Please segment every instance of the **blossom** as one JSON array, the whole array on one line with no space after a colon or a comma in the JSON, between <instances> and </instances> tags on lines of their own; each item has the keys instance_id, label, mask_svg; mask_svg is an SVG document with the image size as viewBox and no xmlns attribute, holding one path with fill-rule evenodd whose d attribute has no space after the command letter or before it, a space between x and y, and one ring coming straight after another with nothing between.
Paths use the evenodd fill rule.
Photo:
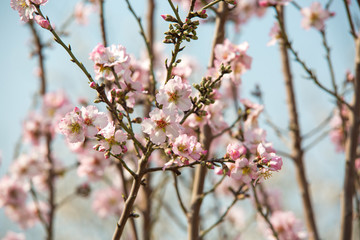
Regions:
<instances>
[{"instance_id":1,"label":"blossom","mask_svg":"<svg viewBox=\"0 0 360 240\"><path fill-rule=\"evenodd\" d=\"M29 115L26 119L23 125L23 130L24 132L23 136L25 141L27 142L31 142L35 146L39 145L40 139L44 130L44 119L42 115L33 112L29 114Z\"/></svg>"},{"instance_id":2,"label":"blossom","mask_svg":"<svg viewBox=\"0 0 360 240\"><path fill-rule=\"evenodd\" d=\"M150 136L150 140L154 143L158 145L165 142L167 136L172 139L178 136L181 129L181 127L178 122L177 115L173 114L167 114L162 110L157 108L150 112L150 119L145 119L142 123L142 131Z\"/></svg>"},{"instance_id":3,"label":"blossom","mask_svg":"<svg viewBox=\"0 0 360 240\"><path fill-rule=\"evenodd\" d=\"M271 171L276 171L281 170L282 164L283 164L282 159L282 158L278 156L273 152L268 152L265 148L262 143L260 143L257 148L258 155L260 159L261 163L265 164L270 168L267 168Z\"/></svg>"},{"instance_id":4,"label":"blossom","mask_svg":"<svg viewBox=\"0 0 360 240\"><path fill-rule=\"evenodd\" d=\"M250 161L246 158L240 158L235 161L235 164L230 166L230 177L243 182L243 183L248 184L253 180L257 179L258 175L257 172L257 168L256 164L252 161Z\"/></svg>"},{"instance_id":5,"label":"blossom","mask_svg":"<svg viewBox=\"0 0 360 240\"><path fill-rule=\"evenodd\" d=\"M116 130L114 124L114 122L109 122L107 126L97 133L101 136L104 137L100 140L100 144L94 147L96 149L100 151L104 151L108 152L110 151L114 154L119 154L122 152L126 152L127 148L123 145L127 139L127 134L121 130ZM108 158L108 156L105 152L105 157Z\"/></svg>"},{"instance_id":6,"label":"blossom","mask_svg":"<svg viewBox=\"0 0 360 240\"><path fill-rule=\"evenodd\" d=\"M214 63L217 69L222 63L226 64L230 64L232 72L230 75L232 81L236 84L241 84L241 75L251 68L252 58L245 52L248 50L249 46L248 42L244 42L238 45L234 45L227 39L225 39L223 44L217 44L215 47L215 58Z\"/></svg>"},{"instance_id":7,"label":"blossom","mask_svg":"<svg viewBox=\"0 0 360 240\"><path fill-rule=\"evenodd\" d=\"M274 6L279 5L279 6L283 5L287 5L291 0L260 0L259 3L260 6L263 7Z\"/></svg>"},{"instance_id":8,"label":"blossom","mask_svg":"<svg viewBox=\"0 0 360 240\"><path fill-rule=\"evenodd\" d=\"M243 155L246 154L246 148L240 143L230 143L227 147L227 154L226 154L231 160L235 160L239 158Z\"/></svg>"},{"instance_id":9,"label":"blossom","mask_svg":"<svg viewBox=\"0 0 360 240\"><path fill-rule=\"evenodd\" d=\"M203 151L201 144L196 140L198 139L194 136L189 136L185 134L182 134L177 137L173 143L173 147L172 148L173 152L179 156L192 160L199 160L204 150Z\"/></svg>"},{"instance_id":10,"label":"blossom","mask_svg":"<svg viewBox=\"0 0 360 240\"><path fill-rule=\"evenodd\" d=\"M126 52L126 48L121 45L112 45L109 47L105 47L101 44L98 44L93 50L90 54L90 58L94 63L94 69L96 74L95 78L98 79L103 77L109 80L114 80L115 78L112 69L114 69L115 73L118 74L122 71L128 69L130 61L130 56Z\"/></svg>"},{"instance_id":11,"label":"blossom","mask_svg":"<svg viewBox=\"0 0 360 240\"><path fill-rule=\"evenodd\" d=\"M334 14L332 13L331 13L327 10L322 8L320 3L318 2L313 2L310 7L301 9L301 14L303 15L303 19L301 23L303 28L306 29L310 29L310 27L313 27L319 30L324 30L325 26L324 22L331 16Z\"/></svg>"},{"instance_id":12,"label":"blossom","mask_svg":"<svg viewBox=\"0 0 360 240\"><path fill-rule=\"evenodd\" d=\"M73 111L66 114L59 124L59 128L61 132L61 133L65 135L68 142L71 143L83 142L85 139L85 128L83 119L81 117L80 112L78 108L75 108Z\"/></svg>"},{"instance_id":13,"label":"blossom","mask_svg":"<svg viewBox=\"0 0 360 240\"><path fill-rule=\"evenodd\" d=\"M161 87L158 94L156 94L156 99L158 103L163 105L163 109L170 112L176 110L176 108L178 108L182 111L186 111L190 109L192 104L190 99L189 97L191 94L191 87L189 84L183 83L180 77L176 76L174 78L169 80L166 84Z\"/></svg>"},{"instance_id":14,"label":"blossom","mask_svg":"<svg viewBox=\"0 0 360 240\"><path fill-rule=\"evenodd\" d=\"M81 154L78 158L79 162L79 165L77 169L77 174L81 177L86 176L89 180L94 181L98 180L104 175L105 169L106 167L110 165L110 161L108 159L104 159L104 157L100 154L92 150L92 154L84 154L86 153Z\"/></svg>"},{"instance_id":15,"label":"blossom","mask_svg":"<svg viewBox=\"0 0 360 240\"><path fill-rule=\"evenodd\" d=\"M33 14L35 11L35 6L31 4L30 0L11 0L10 5L14 10L18 11L21 21L27 22L31 19L33 19Z\"/></svg>"},{"instance_id":16,"label":"blossom","mask_svg":"<svg viewBox=\"0 0 360 240\"><path fill-rule=\"evenodd\" d=\"M88 23L88 17L92 9L92 6L87 4L83 4L85 3L81 1L75 5L74 14L76 21L78 24L85 25Z\"/></svg>"},{"instance_id":17,"label":"blossom","mask_svg":"<svg viewBox=\"0 0 360 240\"><path fill-rule=\"evenodd\" d=\"M7 233L2 240L24 240L26 239L24 234L22 233L17 233L9 231Z\"/></svg>"},{"instance_id":18,"label":"blossom","mask_svg":"<svg viewBox=\"0 0 360 240\"><path fill-rule=\"evenodd\" d=\"M46 19L44 18L40 15L36 15L35 18L36 23L40 25L38 26L40 26L45 29L50 29L50 22Z\"/></svg>"},{"instance_id":19,"label":"blossom","mask_svg":"<svg viewBox=\"0 0 360 240\"><path fill-rule=\"evenodd\" d=\"M35 152L31 154L23 154L18 157L12 164L10 167L10 171L12 175L19 179L24 178L31 178L37 175L39 175L44 171L48 170L50 167L49 163L47 162L41 154Z\"/></svg>"},{"instance_id":20,"label":"blossom","mask_svg":"<svg viewBox=\"0 0 360 240\"><path fill-rule=\"evenodd\" d=\"M1 179L0 180L0 207L6 206L10 206L13 208L24 207L27 196L27 185L20 182L15 179L8 176L6 176Z\"/></svg>"},{"instance_id":21,"label":"blossom","mask_svg":"<svg viewBox=\"0 0 360 240\"><path fill-rule=\"evenodd\" d=\"M303 229L301 222L297 219L296 218L293 212L287 211L288 212L282 211L274 211L270 217L270 221L275 231L277 232L279 240L295 240L306 239L306 234ZM267 237L267 239L272 240L276 239L273 235L272 230L268 227L267 223L265 228L266 228L264 232Z\"/></svg>"},{"instance_id":22,"label":"blossom","mask_svg":"<svg viewBox=\"0 0 360 240\"><path fill-rule=\"evenodd\" d=\"M93 210L102 218L108 217L108 216L112 214L119 215L121 214L123 199L122 194L118 189L111 187L113 188L102 189L104 190L99 190L94 193L95 198L93 203L92 206Z\"/></svg>"},{"instance_id":23,"label":"blossom","mask_svg":"<svg viewBox=\"0 0 360 240\"><path fill-rule=\"evenodd\" d=\"M95 106L89 105L89 106L81 108L81 117L83 118L83 122L85 126L86 130L86 136L92 137L100 130L105 127L108 123L108 119L105 113L101 112L99 112L97 108Z\"/></svg>"},{"instance_id":24,"label":"blossom","mask_svg":"<svg viewBox=\"0 0 360 240\"><path fill-rule=\"evenodd\" d=\"M275 45L278 40L281 39L281 30L278 22L275 22L273 26L270 31L269 35L271 38L271 39L267 44L267 46Z\"/></svg>"}]
</instances>

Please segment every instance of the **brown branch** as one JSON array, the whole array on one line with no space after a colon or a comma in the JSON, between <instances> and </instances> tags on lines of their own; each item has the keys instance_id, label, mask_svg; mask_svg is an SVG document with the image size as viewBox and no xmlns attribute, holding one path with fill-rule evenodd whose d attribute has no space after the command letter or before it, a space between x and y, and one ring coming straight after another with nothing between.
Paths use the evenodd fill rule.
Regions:
<instances>
[{"instance_id":1,"label":"brown branch","mask_svg":"<svg viewBox=\"0 0 360 240\"><path fill-rule=\"evenodd\" d=\"M350 113L349 120L349 132L348 132L345 144L345 158L346 162L345 169L345 175L343 192L343 196L341 204L342 208L341 219L341 232L340 239L344 240L351 239L352 234L353 212L353 197L355 189L355 160L357 156L356 152L358 145L359 134L360 120L360 38L356 38L355 74L353 103L352 104L353 108Z\"/></svg>"},{"instance_id":2,"label":"brown branch","mask_svg":"<svg viewBox=\"0 0 360 240\"><path fill-rule=\"evenodd\" d=\"M120 164L116 164L116 166L119 171L121 179L123 184L123 188L125 195L125 199L129 196L128 194L127 181L126 181L122 165ZM136 228L136 224L134 218L131 218L130 220L132 232L133 232L133 236L132 237L136 240L138 239L137 229Z\"/></svg>"},{"instance_id":3,"label":"brown branch","mask_svg":"<svg viewBox=\"0 0 360 240\"><path fill-rule=\"evenodd\" d=\"M185 206L182 200L179 189L178 185L177 176L175 172L173 172L174 185L176 193L176 195L182 210L184 212L185 216L187 215L188 211Z\"/></svg>"},{"instance_id":4,"label":"brown branch","mask_svg":"<svg viewBox=\"0 0 360 240\"><path fill-rule=\"evenodd\" d=\"M350 10L348 5L347 0L343 0L347 16L350 27L350 32L354 39L357 39L357 36L353 22Z\"/></svg>"},{"instance_id":5,"label":"brown branch","mask_svg":"<svg viewBox=\"0 0 360 240\"><path fill-rule=\"evenodd\" d=\"M106 47L107 47L107 41L106 32L105 23L104 4L105 0L101 0L99 1L100 9L99 14L100 20L101 32L103 45Z\"/></svg>"},{"instance_id":6,"label":"brown branch","mask_svg":"<svg viewBox=\"0 0 360 240\"><path fill-rule=\"evenodd\" d=\"M302 146L302 140L299 122L298 119L297 106L295 98L295 94L293 85L293 81L287 47L287 40L283 37L280 42L280 51L281 55L283 72L288 102L289 113L290 127L290 134L292 145L291 149L292 153L291 154L294 158L295 163L297 180L301 193L303 205L303 209L305 212L305 220L309 234L309 239L313 239L318 240L319 238L318 234L313 210L311 200L310 192L306 176L306 169L304 165L304 154ZM283 36L285 36L285 29L284 8L279 6L277 10L279 23L282 27Z\"/></svg>"},{"instance_id":7,"label":"brown branch","mask_svg":"<svg viewBox=\"0 0 360 240\"><path fill-rule=\"evenodd\" d=\"M44 62L43 49L43 45L39 36L34 25L34 23L33 21L29 21L29 25L32 32L34 38L34 42L36 49L35 51L37 56L38 56L38 65L40 69L40 86L39 93L41 96L45 95L46 91L46 86L45 71Z\"/></svg>"},{"instance_id":8,"label":"brown branch","mask_svg":"<svg viewBox=\"0 0 360 240\"><path fill-rule=\"evenodd\" d=\"M202 200L201 196L203 192L205 177L208 169L204 166L198 166L195 171L192 195L191 200L191 205L188 216L188 240L198 240L199 236L200 222L200 211ZM216 44L223 43L225 36L225 25L227 18L227 12L228 10L227 3L220 1L218 10L219 14L216 18L215 31L210 60L209 62L209 66L213 66L214 62L214 55L215 57L214 49ZM211 131L211 128L206 124L202 130L202 144L205 150L209 152L211 143L213 138Z\"/></svg>"},{"instance_id":9,"label":"brown branch","mask_svg":"<svg viewBox=\"0 0 360 240\"><path fill-rule=\"evenodd\" d=\"M119 240L122 235L123 231L125 227L126 223L130 217L132 217L131 213L133 208L134 203L141 185L143 180L143 176L144 176L146 172L145 172L148 160L152 152L153 143L148 142L146 149L146 151L144 151L144 155L142 157L139 161L138 165L138 169L136 173L137 177L133 179L132 185L129 196L127 197L125 202L124 205L123 211L117 223L112 239L115 240Z\"/></svg>"},{"instance_id":10,"label":"brown branch","mask_svg":"<svg viewBox=\"0 0 360 240\"><path fill-rule=\"evenodd\" d=\"M272 232L275 239L279 240L278 234L275 229L268 217L269 216L262 211L262 207L260 203L257 195L256 190L252 183L249 185L251 185L253 192L257 210L267 223L269 226Z\"/></svg>"}]
</instances>

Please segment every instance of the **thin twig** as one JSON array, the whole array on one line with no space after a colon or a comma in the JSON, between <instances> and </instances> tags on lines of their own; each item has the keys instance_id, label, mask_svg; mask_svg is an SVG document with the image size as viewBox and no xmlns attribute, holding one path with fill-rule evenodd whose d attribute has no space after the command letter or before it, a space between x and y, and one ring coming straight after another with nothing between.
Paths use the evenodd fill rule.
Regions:
<instances>
[{"instance_id":1,"label":"thin twig","mask_svg":"<svg viewBox=\"0 0 360 240\"><path fill-rule=\"evenodd\" d=\"M155 75L153 63L154 61L153 49L152 51L151 43L148 38L147 38L143 27L141 22L141 18L137 16L129 1L130 0L125 0L128 6L128 8L132 14L135 18L138 24L140 29L140 33L144 40L148 53L150 59L150 63L151 83L152 89L150 89L150 94L155 95L156 78Z\"/></svg>"},{"instance_id":2,"label":"thin twig","mask_svg":"<svg viewBox=\"0 0 360 240\"><path fill-rule=\"evenodd\" d=\"M214 228L218 225L223 222L225 218L231 209L239 199L238 198L237 196L234 196L234 198L230 205L228 206L226 210L217 221L208 228L205 230L201 231L200 235L200 239L201 239Z\"/></svg>"},{"instance_id":3,"label":"thin twig","mask_svg":"<svg viewBox=\"0 0 360 240\"><path fill-rule=\"evenodd\" d=\"M269 219L267 214L263 213L261 204L260 204L256 191L255 186L254 188L253 184L250 184L252 188L255 200L257 210L267 223L269 226L275 239L279 240L278 234L275 229L270 220Z\"/></svg>"},{"instance_id":4,"label":"thin twig","mask_svg":"<svg viewBox=\"0 0 360 240\"><path fill-rule=\"evenodd\" d=\"M320 124L312 129L301 137L304 139L311 137L326 126L327 126L329 122L332 118L333 116L333 112L331 112Z\"/></svg>"},{"instance_id":5,"label":"thin twig","mask_svg":"<svg viewBox=\"0 0 360 240\"><path fill-rule=\"evenodd\" d=\"M182 200L179 189L178 184L177 177L176 173L173 172L174 185L176 192L177 198L181 207L182 211L184 212L185 216L187 215L188 211L185 206Z\"/></svg>"},{"instance_id":6,"label":"thin twig","mask_svg":"<svg viewBox=\"0 0 360 240\"><path fill-rule=\"evenodd\" d=\"M350 109L353 107L338 95L336 94L331 90L326 87L318 80L317 76L312 69L310 69L307 65L299 56L298 52L295 51L293 47L291 42L289 40L284 27L283 23L280 19L279 13L280 12L276 11L276 17L278 21L280 28L282 38L287 49L289 49L292 54L295 58L295 61L299 63L308 75L308 78L313 80L314 83L320 88L337 99L339 101L344 104Z\"/></svg>"},{"instance_id":7,"label":"thin twig","mask_svg":"<svg viewBox=\"0 0 360 240\"><path fill-rule=\"evenodd\" d=\"M358 38L357 37L357 36L353 22L350 10L348 5L347 0L343 0L343 1L345 8L348 20L350 27L350 32L354 39Z\"/></svg>"},{"instance_id":8,"label":"thin twig","mask_svg":"<svg viewBox=\"0 0 360 240\"><path fill-rule=\"evenodd\" d=\"M39 201L37 195L37 194L34 189L32 182L30 182L31 187L30 188L30 192L34 202L36 208L36 212L40 220L40 221L44 227L46 231L48 229L48 225L45 219L44 218L44 217L40 210Z\"/></svg>"}]
</instances>

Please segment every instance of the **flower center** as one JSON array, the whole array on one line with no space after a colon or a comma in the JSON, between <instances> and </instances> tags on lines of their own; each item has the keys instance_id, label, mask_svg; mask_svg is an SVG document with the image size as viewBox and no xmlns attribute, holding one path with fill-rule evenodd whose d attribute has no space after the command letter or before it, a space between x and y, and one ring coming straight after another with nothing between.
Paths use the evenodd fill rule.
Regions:
<instances>
[{"instance_id":1,"label":"flower center","mask_svg":"<svg viewBox=\"0 0 360 240\"><path fill-rule=\"evenodd\" d=\"M310 18L310 22L313 23L319 20L319 15L318 14L313 12L312 14L311 12Z\"/></svg>"},{"instance_id":2,"label":"flower center","mask_svg":"<svg viewBox=\"0 0 360 240\"><path fill-rule=\"evenodd\" d=\"M179 98L178 93L177 95L177 91L173 92L169 92L167 93L169 97L169 102L175 102L176 103Z\"/></svg>"},{"instance_id":3,"label":"flower center","mask_svg":"<svg viewBox=\"0 0 360 240\"><path fill-rule=\"evenodd\" d=\"M85 118L84 121L85 124L89 126L92 125L92 119L90 118Z\"/></svg>"},{"instance_id":4,"label":"flower center","mask_svg":"<svg viewBox=\"0 0 360 240\"><path fill-rule=\"evenodd\" d=\"M157 125L158 128L163 129L169 124L163 119L161 119L156 121L155 121Z\"/></svg>"},{"instance_id":5,"label":"flower center","mask_svg":"<svg viewBox=\"0 0 360 240\"><path fill-rule=\"evenodd\" d=\"M74 122L76 123L72 123L70 126L72 134L73 133L79 133L81 131L81 127L79 123L78 122Z\"/></svg>"},{"instance_id":6,"label":"flower center","mask_svg":"<svg viewBox=\"0 0 360 240\"><path fill-rule=\"evenodd\" d=\"M248 167L244 167L242 170L243 175L247 175L250 173L251 169Z\"/></svg>"}]
</instances>

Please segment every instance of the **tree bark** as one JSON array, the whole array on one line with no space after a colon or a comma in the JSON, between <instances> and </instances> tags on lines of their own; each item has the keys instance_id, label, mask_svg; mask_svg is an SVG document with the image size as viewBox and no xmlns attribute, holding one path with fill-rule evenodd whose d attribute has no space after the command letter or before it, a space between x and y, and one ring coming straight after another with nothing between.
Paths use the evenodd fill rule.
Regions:
<instances>
[{"instance_id":1,"label":"tree bark","mask_svg":"<svg viewBox=\"0 0 360 240\"><path fill-rule=\"evenodd\" d=\"M349 119L349 125L350 127L347 136L345 144L346 163L345 168L345 175L343 193L342 201L341 205L342 209L341 218L341 233L340 238L343 240L350 240L352 236L353 214L353 199L355 188L355 167L356 151L359 145L359 137L360 115L360 36L356 40L356 49L355 66L354 93L352 105L353 108L351 109Z\"/></svg>"},{"instance_id":2,"label":"tree bark","mask_svg":"<svg viewBox=\"0 0 360 240\"><path fill-rule=\"evenodd\" d=\"M303 207L305 215L305 220L307 228L309 235L309 239L313 239L318 240L319 238L316 225L313 209L311 201L311 197L309 187L306 176L306 169L304 165L304 152L302 146L302 140L300 127L298 119L297 106L295 98L295 94L293 85L293 81L287 47L285 42L281 40L280 45L280 49L282 64L283 74L284 78L287 97L289 116L290 126L291 148L292 156L294 160L295 164L296 174L297 181L300 189L302 200ZM279 7L280 20L281 20L285 31L284 9L283 7Z\"/></svg>"}]
</instances>

